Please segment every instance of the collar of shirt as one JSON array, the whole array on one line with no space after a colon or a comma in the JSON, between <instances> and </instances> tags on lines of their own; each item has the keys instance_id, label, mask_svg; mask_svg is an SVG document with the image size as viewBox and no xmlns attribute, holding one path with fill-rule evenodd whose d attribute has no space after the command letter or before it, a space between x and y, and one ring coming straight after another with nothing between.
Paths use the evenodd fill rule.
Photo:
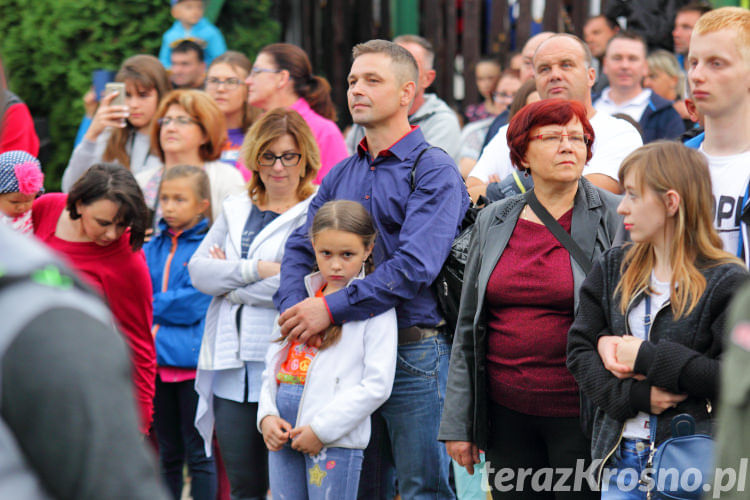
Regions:
<instances>
[{"instance_id":1,"label":"collar of shirt","mask_svg":"<svg viewBox=\"0 0 750 500\"><path fill-rule=\"evenodd\" d=\"M635 97L620 104L615 103L610 97L611 87L608 87L602 91L601 98L603 102L612 107L622 109L633 106L636 107L645 106L650 98L651 94L651 89L644 89Z\"/></svg>"},{"instance_id":2,"label":"collar of shirt","mask_svg":"<svg viewBox=\"0 0 750 500\"><path fill-rule=\"evenodd\" d=\"M396 141L386 149L379 152L373 160L379 157L394 156L402 160L413 150L416 145L424 141L421 131L417 132L418 126L410 125L410 131ZM357 147L357 155L361 158L370 152L367 147L367 136L365 135Z\"/></svg>"}]
</instances>

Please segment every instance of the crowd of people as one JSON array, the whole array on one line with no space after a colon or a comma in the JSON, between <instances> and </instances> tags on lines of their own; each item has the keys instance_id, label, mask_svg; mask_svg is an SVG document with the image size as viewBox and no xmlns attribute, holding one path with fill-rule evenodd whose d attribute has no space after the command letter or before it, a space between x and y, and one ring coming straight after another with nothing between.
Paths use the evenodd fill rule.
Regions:
<instances>
[{"instance_id":1,"label":"crowd of people","mask_svg":"<svg viewBox=\"0 0 750 500\"><path fill-rule=\"evenodd\" d=\"M0 126L0 316L11 318L0 335L0 476L1 498L181 498L188 478L192 499L408 499L565 498L645 499L657 486L644 479L657 449L673 435L676 420L688 418L697 433L713 436L718 417L741 426L744 391L725 403L725 354L735 361L750 351L750 330L730 317L730 303L749 280L750 241L746 212L750 197L750 10L690 3L676 10L670 48L639 30L638 19L621 26L609 13L588 18L581 39L569 33L538 32L505 61L486 55L476 65L476 84L482 99L459 114L429 89L436 78L432 43L416 34L354 45L346 85L351 128L340 131L328 81L316 75L304 50L285 42L265 46L251 59L227 48L220 32L203 17L203 0L171 0L175 24L165 33L159 57L142 53L127 58L113 78L121 90L85 97L87 111L58 193L47 193L29 108L2 85L3 120ZM434 286L459 234L470 232L461 288L447 290L459 306L454 325ZM718 464L736 468L750 441L719 425ZM543 471L576 470L593 469L593 481L546 482Z\"/></svg>"}]
</instances>

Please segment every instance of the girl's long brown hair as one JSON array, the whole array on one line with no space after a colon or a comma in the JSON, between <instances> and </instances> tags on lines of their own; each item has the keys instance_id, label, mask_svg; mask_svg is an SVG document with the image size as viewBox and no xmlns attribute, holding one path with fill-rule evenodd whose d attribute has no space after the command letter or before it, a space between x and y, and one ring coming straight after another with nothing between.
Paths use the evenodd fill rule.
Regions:
<instances>
[{"instance_id":1,"label":"girl's long brown hair","mask_svg":"<svg viewBox=\"0 0 750 500\"><path fill-rule=\"evenodd\" d=\"M670 250L670 261L672 269L670 300L675 319L690 313L697 304L706 287L706 281L699 269L724 263L734 262L741 265L741 261L722 249L722 241L713 225L713 208L711 180L706 160L701 153L676 142L658 141L641 147L625 158L618 172L620 183L624 184L625 177L632 172L636 184L642 192L647 188L662 196L669 190L675 190L680 196L680 203L673 218L674 232ZM656 263L653 245L647 242L630 244L625 253L621 267L621 277L614 294L620 293L620 311L625 314L629 304L641 290L648 290L652 271Z\"/></svg>"},{"instance_id":2,"label":"girl's long brown hair","mask_svg":"<svg viewBox=\"0 0 750 500\"><path fill-rule=\"evenodd\" d=\"M115 78L117 82L133 83L138 92L146 92L156 88L159 101L172 88L166 70L155 56L141 54L130 57L124 61ZM136 131L134 127L127 120L126 127L114 129L109 138L103 154L103 160L109 162L117 162L130 170L130 157L126 149L128 142Z\"/></svg>"}]
</instances>

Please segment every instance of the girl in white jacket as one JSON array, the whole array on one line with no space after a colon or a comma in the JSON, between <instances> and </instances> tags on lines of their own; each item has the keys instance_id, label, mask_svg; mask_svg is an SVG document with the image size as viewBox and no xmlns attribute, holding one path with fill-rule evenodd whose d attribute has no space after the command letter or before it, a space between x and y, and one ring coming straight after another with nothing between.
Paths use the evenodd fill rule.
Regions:
<instances>
[{"instance_id":1,"label":"girl in white jacket","mask_svg":"<svg viewBox=\"0 0 750 500\"><path fill-rule=\"evenodd\" d=\"M271 346L267 354L257 420L269 453L269 470L271 490L275 497L290 499L356 498L364 450L370 439L370 416L390 395L395 371L397 343L397 323L394 309L368 319L329 327L319 347L285 341ZM309 295L323 297L347 286L351 280L362 276L364 265L373 248L376 231L370 214L358 203L346 199L325 203L314 216L311 236L319 271L306 277L305 281Z\"/></svg>"}]
</instances>

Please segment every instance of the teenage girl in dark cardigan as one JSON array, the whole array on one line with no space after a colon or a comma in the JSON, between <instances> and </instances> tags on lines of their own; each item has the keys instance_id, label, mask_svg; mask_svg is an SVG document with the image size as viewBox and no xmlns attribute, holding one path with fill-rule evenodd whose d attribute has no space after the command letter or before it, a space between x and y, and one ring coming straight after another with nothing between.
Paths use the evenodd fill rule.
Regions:
<instances>
[{"instance_id":1,"label":"teenage girl in dark cardigan","mask_svg":"<svg viewBox=\"0 0 750 500\"><path fill-rule=\"evenodd\" d=\"M648 456L651 433L655 431L655 445L671 437L670 422L675 415L687 413L695 418L698 432L711 433L711 408L718 394L719 359L727 307L735 292L748 278L748 272L737 258L722 250L722 243L713 225L710 175L703 155L678 143L656 142L638 149L623 161L618 176L627 193L618 208L633 243L605 252L583 283L578 313L569 333L567 364L582 390L597 406L592 443L592 459L603 459L597 478L601 480L604 467L615 469L609 479L602 481L602 498L646 498L645 488L633 488L630 479L637 481L630 471L618 481L617 472L629 467L641 473ZM656 429L651 428L652 416L656 416Z\"/></svg>"}]
</instances>

